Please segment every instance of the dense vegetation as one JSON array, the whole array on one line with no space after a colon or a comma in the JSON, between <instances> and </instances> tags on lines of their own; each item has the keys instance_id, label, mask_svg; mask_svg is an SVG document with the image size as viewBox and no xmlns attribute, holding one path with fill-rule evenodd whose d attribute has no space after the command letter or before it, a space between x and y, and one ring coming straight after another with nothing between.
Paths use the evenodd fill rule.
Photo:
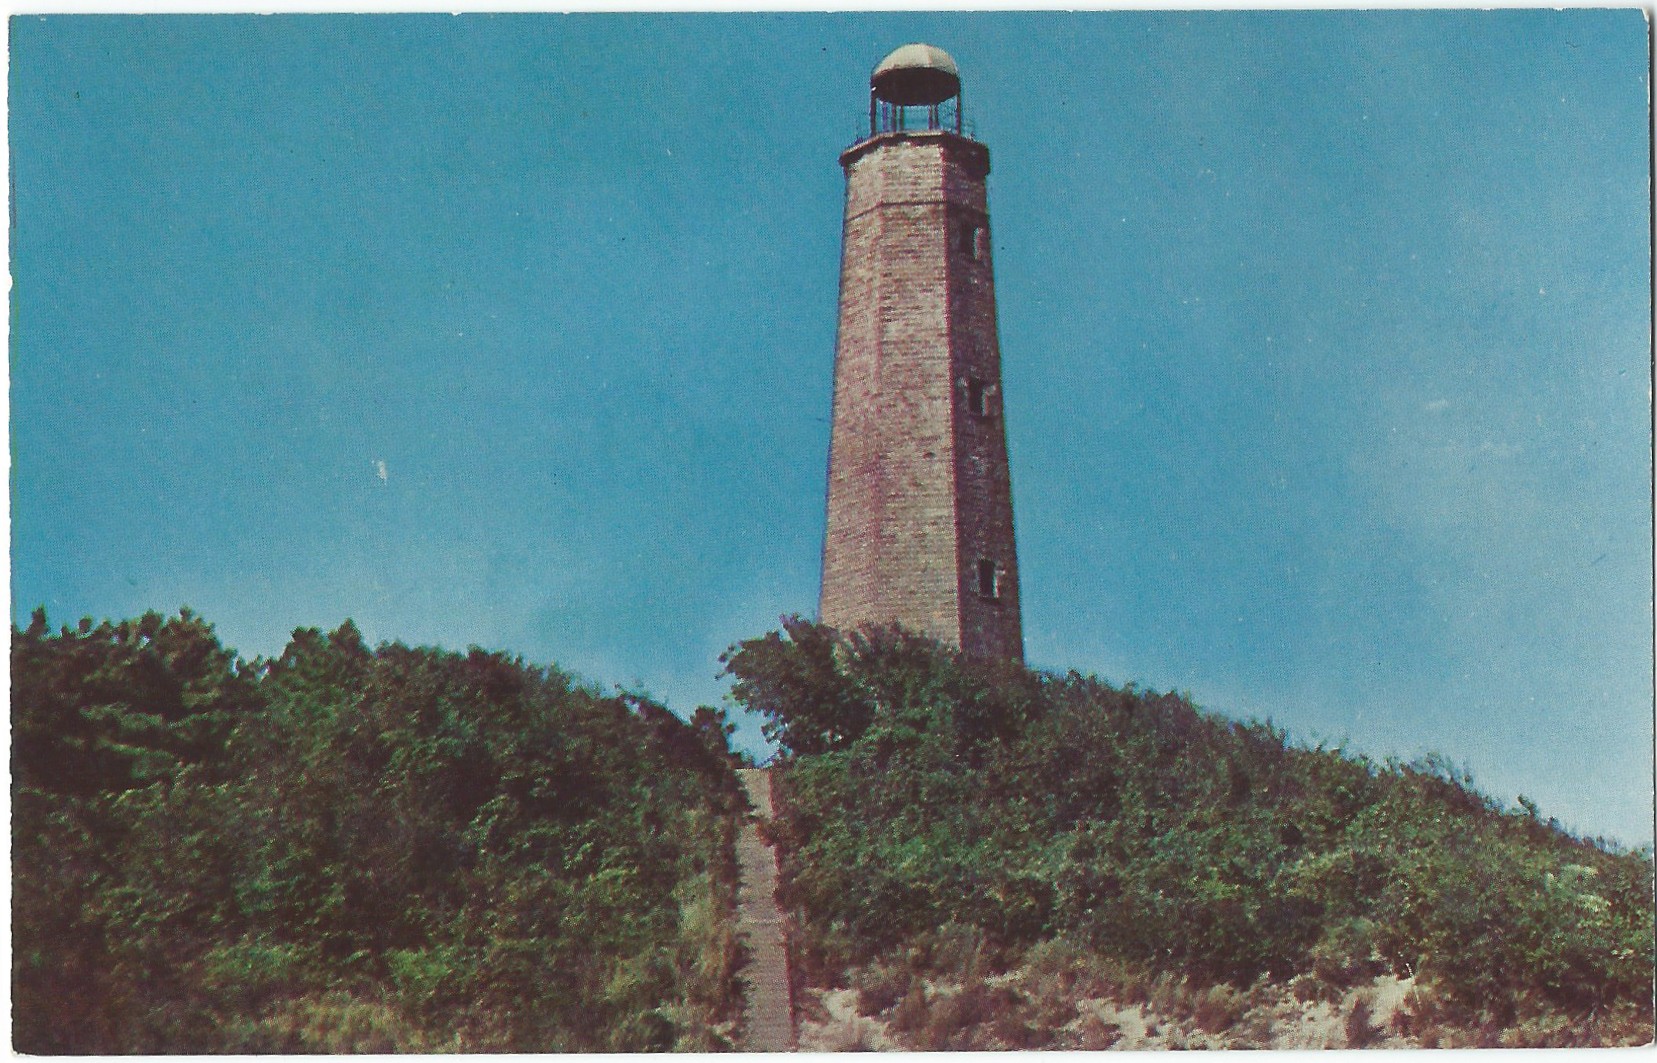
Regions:
<instances>
[{"instance_id":1,"label":"dense vegetation","mask_svg":"<svg viewBox=\"0 0 1657 1063\"><path fill-rule=\"evenodd\" d=\"M1652 856L1569 836L1526 803L1511 811L1472 789L1470 777L1441 760L1388 764L1294 744L1269 723L1231 721L1199 711L1185 698L958 657L931 642L889 629L848 636L796 620L726 656L737 699L761 714L781 750L781 812L771 829L784 849L783 898L795 924L796 977L824 987L861 968L868 991L899 1020L942 965L976 963L1002 970L1029 959L1085 954L1115 967L1211 988L1222 1002L1251 985L1286 984L1300 1000L1330 999L1382 973L1414 978L1413 1010L1396 1023L1458 1022L1501 1044L1500 1031L1524 1027L1533 1042L1647 1041L1653 1024ZM1025 1041L936 1041L921 1048L1042 1044L1027 1028ZM1360 1015L1352 1044L1370 1035ZM981 980L983 994L1009 992Z\"/></svg>"},{"instance_id":2,"label":"dense vegetation","mask_svg":"<svg viewBox=\"0 0 1657 1063\"><path fill-rule=\"evenodd\" d=\"M15 1047L33 1053L638 1049L718 1047L731 1018L734 967L732 834L739 805L722 716L704 709L688 724L641 697L605 697L558 672L477 650L462 654L390 644L370 651L350 622L330 634L300 629L278 660L243 662L219 645L209 625L187 612L49 633L44 614L13 634L13 994Z\"/></svg>"}]
</instances>

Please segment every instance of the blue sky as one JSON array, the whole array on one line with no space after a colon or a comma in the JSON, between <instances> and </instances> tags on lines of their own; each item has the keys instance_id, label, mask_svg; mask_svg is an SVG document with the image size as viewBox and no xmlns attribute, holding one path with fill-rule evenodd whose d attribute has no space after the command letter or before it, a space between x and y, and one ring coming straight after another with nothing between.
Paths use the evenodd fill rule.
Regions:
<instances>
[{"instance_id":1,"label":"blue sky","mask_svg":"<svg viewBox=\"0 0 1657 1063\"><path fill-rule=\"evenodd\" d=\"M896 44L923 39L952 51L962 70L969 118L992 151L991 209L1028 657L1033 664L1189 692L1207 708L1272 718L1300 737L1384 756L1444 752L1507 801L1523 792L1572 827L1638 844L1652 839L1650 316L1646 29L1638 9L1482 12L16 18L11 23L13 619L44 603L55 623L192 605L245 655L278 653L292 628L356 620L370 639L503 649L604 682L644 687L682 711L721 699L718 653L817 603L843 185L836 158L865 122L867 71Z\"/></svg>"}]
</instances>

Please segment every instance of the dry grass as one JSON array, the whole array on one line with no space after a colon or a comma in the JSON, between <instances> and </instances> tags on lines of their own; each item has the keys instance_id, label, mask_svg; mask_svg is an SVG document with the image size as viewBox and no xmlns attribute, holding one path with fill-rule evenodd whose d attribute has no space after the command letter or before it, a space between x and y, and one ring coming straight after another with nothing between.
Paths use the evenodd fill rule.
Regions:
<instances>
[{"instance_id":1,"label":"dry grass","mask_svg":"<svg viewBox=\"0 0 1657 1063\"><path fill-rule=\"evenodd\" d=\"M1121 1039L1123 1030L1119 1024L1105 1021L1096 1014L1088 1014L1083 1020L1077 1032L1078 1036L1077 1048L1086 1051L1095 1051L1113 1048Z\"/></svg>"},{"instance_id":2,"label":"dry grass","mask_svg":"<svg viewBox=\"0 0 1657 1063\"><path fill-rule=\"evenodd\" d=\"M965 982L983 978L992 973L995 966L994 951L980 930L951 923L940 928L917 946L912 957L914 964L919 968L942 973Z\"/></svg>"},{"instance_id":3,"label":"dry grass","mask_svg":"<svg viewBox=\"0 0 1657 1063\"><path fill-rule=\"evenodd\" d=\"M903 995L894 1008L889 1021L893 1030L902 1033L911 1033L925 1028L928 1017L928 990L924 980L918 973L912 975L910 982Z\"/></svg>"},{"instance_id":4,"label":"dry grass","mask_svg":"<svg viewBox=\"0 0 1657 1063\"><path fill-rule=\"evenodd\" d=\"M928 1020L920 1035L928 1050L967 1050L991 1047L995 1042L1009 1040L1022 1041L1029 1036L1028 1027L1017 1014L1021 1000L1016 991L1004 986L991 986L979 977L955 993L937 996L929 1008ZM1032 1047L1026 1044L1017 1044L1012 1047Z\"/></svg>"},{"instance_id":5,"label":"dry grass","mask_svg":"<svg viewBox=\"0 0 1657 1063\"><path fill-rule=\"evenodd\" d=\"M1373 1002L1372 994L1365 992L1356 996L1345 1018L1344 1026L1347 1048L1358 1049L1369 1047L1382 1037L1382 1031L1372 1022Z\"/></svg>"},{"instance_id":6,"label":"dry grass","mask_svg":"<svg viewBox=\"0 0 1657 1063\"><path fill-rule=\"evenodd\" d=\"M879 963L863 970L854 980L857 990L857 1009L860 1014L870 1016L879 1015L898 1004L903 998L914 973L905 961L892 964Z\"/></svg>"},{"instance_id":7,"label":"dry grass","mask_svg":"<svg viewBox=\"0 0 1657 1063\"><path fill-rule=\"evenodd\" d=\"M1345 992L1309 972L1285 983L1262 980L1244 989L1228 984L1198 985L1168 972L1151 974L1142 967L1100 956L1060 938L1042 942L1018 958L995 954L976 933L947 927L904 955L864 967L850 977L858 1013L877 1019L883 1044L918 1050L1132 1049L1458 1047L1560 1047L1646 1044L1652 1040L1649 1015L1632 1006L1592 1016L1564 1016L1529 1001L1518 1017L1468 1014L1445 1003L1427 986L1383 976ZM1023 960L1003 975L989 972L1010 959Z\"/></svg>"},{"instance_id":8,"label":"dry grass","mask_svg":"<svg viewBox=\"0 0 1657 1063\"><path fill-rule=\"evenodd\" d=\"M259 1039L269 1046L263 1050L284 1053L364 1054L420 1053L434 1050L419 1031L405 1023L393 1008L380 1003L360 1000L342 992L331 992L318 996L310 996L284 1002L258 1023Z\"/></svg>"},{"instance_id":9,"label":"dry grass","mask_svg":"<svg viewBox=\"0 0 1657 1063\"><path fill-rule=\"evenodd\" d=\"M1228 1031L1233 1047L1248 1049L1268 1049L1273 1046L1276 1029L1276 1023L1270 1007L1255 1007L1246 1010L1238 1023Z\"/></svg>"},{"instance_id":10,"label":"dry grass","mask_svg":"<svg viewBox=\"0 0 1657 1063\"><path fill-rule=\"evenodd\" d=\"M1212 987L1197 1000L1192 1016L1198 1027L1212 1034L1219 1034L1231 1029L1241 1020L1248 1004L1247 997L1231 986L1221 984Z\"/></svg>"},{"instance_id":11,"label":"dry grass","mask_svg":"<svg viewBox=\"0 0 1657 1063\"><path fill-rule=\"evenodd\" d=\"M1521 997L1517 1014L1489 1015L1448 1004L1428 989L1418 986L1411 989L1390 1019L1390 1033L1416 1046L1430 1048L1498 1047L1514 1048L1637 1047L1654 1041L1650 1012L1632 1003L1621 1003L1609 1009L1576 1016L1552 1010L1538 999Z\"/></svg>"},{"instance_id":12,"label":"dry grass","mask_svg":"<svg viewBox=\"0 0 1657 1063\"><path fill-rule=\"evenodd\" d=\"M836 1026L830 1035L826 1047L828 1051L840 1053L876 1051L879 1046L876 1039L874 1026L866 1018L856 1016Z\"/></svg>"},{"instance_id":13,"label":"dry grass","mask_svg":"<svg viewBox=\"0 0 1657 1063\"><path fill-rule=\"evenodd\" d=\"M679 960L686 971L682 1021L676 1024L682 1032L674 1047L682 1051L713 1051L729 1047L728 1033L739 1018L741 1007L741 989L737 977L746 953L736 930L736 903L734 874L715 876L704 871L681 887L681 939L685 955Z\"/></svg>"}]
</instances>

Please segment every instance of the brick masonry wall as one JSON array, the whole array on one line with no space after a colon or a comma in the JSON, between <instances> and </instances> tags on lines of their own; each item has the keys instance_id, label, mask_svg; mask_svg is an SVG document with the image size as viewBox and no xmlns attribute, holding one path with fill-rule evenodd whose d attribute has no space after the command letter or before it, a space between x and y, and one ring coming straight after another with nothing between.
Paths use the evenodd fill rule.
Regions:
<instances>
[{"instance_id":1,"label":"brick masonry wall","mask_svg":"<svg viewBox=\"0 0 1657 1063\"><path fill-rule=\"evenodd\" d=\"M982 655L1023 659L1007 453L1000 409L1000 376L986 198L988 151L980 144L948 133L931 131L880 135L852 147L842 157L847 183L821 620L839 628L894 621ZM979 595L979 560L996 564L999 594L993 599ZM986 392L985 414L970 409L973 381Z\"/></svg>"}]
</instances>

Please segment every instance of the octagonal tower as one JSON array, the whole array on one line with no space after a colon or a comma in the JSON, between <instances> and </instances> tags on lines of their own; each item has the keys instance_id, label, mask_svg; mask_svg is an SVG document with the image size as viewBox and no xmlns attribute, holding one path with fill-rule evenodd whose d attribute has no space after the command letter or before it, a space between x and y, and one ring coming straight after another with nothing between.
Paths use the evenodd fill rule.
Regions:
<instances>
[{"instance_id":1,"label":"octagonal tower","mask_svg":"<svg viewBox=\"0 0 1657 1063\"><path fill-rule=\"evenodd\" d=\"M987 209L988 150L964 134L960 73L948 53L926 44L908 44L887 55L871 75L869 134L841 154L846 190L833 420L820 619L838 629L895 622L983 657L1024 658Z\"/></svg>"}]
</instances>

